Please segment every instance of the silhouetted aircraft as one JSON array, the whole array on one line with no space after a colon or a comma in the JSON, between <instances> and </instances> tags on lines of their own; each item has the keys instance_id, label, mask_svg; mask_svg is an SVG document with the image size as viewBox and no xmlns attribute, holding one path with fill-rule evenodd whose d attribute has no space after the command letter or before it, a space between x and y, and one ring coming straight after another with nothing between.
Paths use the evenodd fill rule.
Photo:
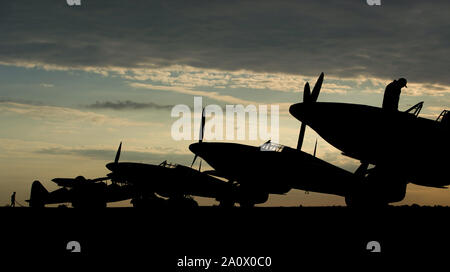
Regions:
<instances>
[{"instance_id":1,"label":"silhouetted aircraft","mask_svg":"<svg viewBox=\"0 0 450 272\"><path fill-rule=\"evenodd\" d=\"M187 195L214 198L222 203L227 203L229 198L233 198L233 189L231 185L224 181L208 174L192 168L177 164L170 164L165 161L158 165L128 162L119 162L121 147L121 143L116 154L115 161L107 164L106 167L112 172L107 175L114 183L131 185L134 190L133 204L137 206L145 204L154 199L154 193L167 198L171 202L192 205L198 205L195 201L190 198L186 198Z\"/></svg>"},{"instance_id":2,"label":"silhouetted aircraft","mask_svg":"<svg viewBox=\"0 0 450 272\"><path fill-rule=\"evenodd\" d=\"M296 118L302 122L302 127L308 125L330 144L342 151L344 155L360 160L362 164L361 171L372 182L376 182L373 186L379 189L375 191L390 191L392 196L392 202L401 201L404 197L407 183L409 182L420 185L441 188L450 184L450 176L447 168L449 161L447 157L449 153L450 125L448 111L444 110L436 120L427 119L418 116L422 107L423 101L403 112L398 111L394 112L371 106L354 104L316 102L317 98L310 99L308 83L304 92L304 101L291 106L289 111ZM369 164L375 165L373 169L366 170ZM318 80L323 81L323 72Z\"/></svg>"},{"instance_id":3,"label":"silhouetted aircraft","mask_svg":"<svg viewBox=\"0 0 450 272\"><path fill-rule=\"evenodd\" d=\"M29 202L31 207L42 207L48 204L64 203L71 202L73 207L105 207L106 203L131 199L133 206L137 207L158 205L197 206L197 202L189 196L197 196L214 198L223 204L233 202L234 197L239 197L236 189L230 184L222 180L192 168L177 164L171 164L165 161L158 165L128 162L119 162L122 144L120 143L114 162L108 163L105 167L111 171L105 178L87 179L83 177L71 178L56 178L51 181L62 187L52 192L48 192L38 180L32 184L31 194ZM106 184L106 180L111 180L111 184Z\"/></svg>"},{"instance_id":4,"label":"silhouetted aircraft","mask_svg":"<svg viewBox=\"0 0 450 272\"><path fill-rule=\"evenodd\" d=\"M212 142L203 142L203 129L205 122L204 114L202 114L199 143L190 144L189 148L195 155L192 165L199 156L215 169L206 173L223 177L238 184L242 195L240 205L249 206L267 201L269 194L285 194L293 188L307 191L337 195L344 197L349 205L355 203L349 200L363 198L375 191L362 173L367 166L363 164L354 174L315 157L316 149L313 156L301 150L306 127L302 125L299 135L297 149L273 143L269 141L261 146L252 146L234 143ZM304 93L308 100L316 100L319 94L322 82L323 75L316 84L312 92ZM376 196L384 202L393 200L387 192L379 192ZM371 204L376 203L372 200Z\"/></svg>"},{"instance_id":5,"label":"silhouetted aircraft","mask_svg":"<svg viewBox=\"0 0 450 272\"><path fill-rule=\"evenodd\" d=\"M293 188L308 191L338 195L345 197L351 188L355 187L358 180L354 174L331 164L302 151L278 144L267 142L261 146L252 146L234 143L194 143L189 146L191 151L203 159L212 167L215 171L204 171L210 174L226 178L231 182L236 182L241 194L240 206L250 206L266 202L270 194L285 194Z\"/></svg>"},{"instance_id":6,"label":"silhouetted aircraft","mask_svg":"<svg viewBox=\"0 0 450 272\"><path fill-rule=\"evenodd\" d=\"M54 191L50 192L38 181L33 182L31 190L30 199L28 200L30 207L43 207L48 204L72 203L72 206L76 208L91 208L106 207L106 203L120 201L132 198L132 191L130 186L120 186L114 183L107 185L105 181L109 179L109 177L105 177L94 179L87 179L82 176L79 176L75 178L56 178L51 181L62 187Z\"/></svg>"}]
</instances>

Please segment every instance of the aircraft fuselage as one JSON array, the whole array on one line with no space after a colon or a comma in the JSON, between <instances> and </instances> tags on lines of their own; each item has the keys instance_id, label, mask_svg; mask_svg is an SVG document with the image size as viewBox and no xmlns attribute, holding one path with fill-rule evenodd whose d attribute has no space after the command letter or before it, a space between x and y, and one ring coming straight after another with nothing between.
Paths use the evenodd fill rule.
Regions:
<instances>
[{"instance_id":1,"label":"aircraft fuselage","mask_svg":"<svg viewBox=\"0 0 450 272\"><path fill-rule=\"evenodd\" d=\"M283 194L288 192L292 188L308 191L333 194L343 196L345 196L356 180L353 174L326 162L307 153L281 145L279 151L272 151L264 150L260 147L245 145L234 143L220 143L205 142L191 144L189 149L203 159L220 174L230 180L239 182L241 186L251 188L256 191L262 191L274 194Z\"/></svg>"},{"instance_id":2,"label":"aircraft fuselage","mask_svg":"<svg viewBox=\"0 0 450 272\"><path fill-rule=\"evenodd\" d=\"M387 164L396 166L396 170L408 177L409 182L427 186L442 186L450 184L450 177L448 167L449 141L450 131L440 123L433 120L417 117L410 113L396 111L392 112L380 108L364 105L353 104L316 102L307 104L303 103L294 104L290 108L290 113L300 121L304 122L321 136L325 140L348 156L375 165Z\"/></svg>"}]
</instances>

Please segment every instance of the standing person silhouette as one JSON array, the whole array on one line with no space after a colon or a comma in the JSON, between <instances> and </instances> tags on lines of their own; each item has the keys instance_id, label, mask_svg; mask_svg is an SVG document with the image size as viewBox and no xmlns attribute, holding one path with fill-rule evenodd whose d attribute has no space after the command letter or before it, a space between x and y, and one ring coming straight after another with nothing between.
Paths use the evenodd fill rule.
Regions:
<instances>
[{"instance_id":1,"label":"standing person silhouette","mask_svg":"<svg viewBox=\"0 0 450 272\"><path fill-rule=\"evenodd\" d=\"M382 106L382 108L391 111L398 111L398 106L400 97L401 89L403 87L407 88L406 83L407 85L407 80L404 78L400 78L397 80L395 80L387 85L385 91Z\"/></svg>"},{"instance_id":2,"label":"standing person silhouette","mask_svg":"<svg viewBox=\"0 0 450 272\"><path fill-rule=\"evenodd\" d=\"M16 192L12 192L14 193L11 195L11 202L10 207L15 207L15 203L16 201L15 200Z\"/></svg>"}]
</instances>

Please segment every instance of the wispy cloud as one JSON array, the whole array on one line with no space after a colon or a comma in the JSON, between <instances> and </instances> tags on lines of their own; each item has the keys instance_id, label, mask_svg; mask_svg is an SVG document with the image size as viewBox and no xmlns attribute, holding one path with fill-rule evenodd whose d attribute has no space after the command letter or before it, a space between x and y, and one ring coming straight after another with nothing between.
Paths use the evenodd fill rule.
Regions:
<instances>
[{"instance_id":1,"label":"wispy cloud","mask_svg":"<svg viewBox=\"0 0 450 272\"><path fill-rule=\"evenodd\" d=\"M53 88L54 86L54 84L46 83L41 83L40 86L46 88Z\"/></svg>"},{"instance_id":2,"label":"wispy cloud","mask_svg":"<svg viewBox=\"0 0 450 272\"><path fill-rule=\"evenodd\" d=\"M151 102L141 103L143 102L136 102L128 100L124 101L118 101L114 102L108 101L101 102L97 101L93 104L87 105L84 107L91 109L102 109L123 110L131 110L152 109L165 110L169 110L174 106L172 105L163 105Z\"/></svg>"},{"instance_id":3,"label":"wispy cloud","mask_svg":"<svg viewBox=\"0 0 450 272\"><path fill-rule=\"evenodd\" d=\"M162 86L150 84L142 83L138 83L134 82L129 85L136 88L141 88L153 90L168 91L189 95L196 96L207 97L214 100L225 103L235 105L262 105L260 104L268 105L264 103L242 99L228 95L223 95L217 92L209 91L200 91L182 87L180 86ZM279 115L288 115L289 113L288 108L294 103L282 102L274 102L269 105L279 105Z\"/></svg>"},{"instance_id":4,"label":"wispy cloud","mask_svg":"<svg viewBox=\"0 0 450 272\"><path fill-rule=\"evenodd\" d=\"M221 89L226 88L236 89L240 88L260 90L268 90L286 92L297 92L302 91L306 81L311 80L315 83L315 78L313 79L304 75L294 75L283 73L255 72L247 70L229 71L223 71L215 69L203 69L186 66L175 65L173 66L154 69L142 69L144 68L129 69L123 76L124 78L145 83L149 81L153 83L159 83L171 86L180 86L190 88L201 87L205 87ZM331 77L333 83L327 82L321 92L327 93L344 94L352 89L348 82L344 83L337 81L335 77ZM357 83L352 82L354 86Z\"/></svg>"},{"instance_id":5,"label":"wispy cloud","mask_svg":"<svg viewBox=\"0 0 450 272\"><path fill-rule=\"evenodd\" d=\"M114 117L87 111L83 111L71 108L42 105L25 104L14 102L4 102L0 101L0 114L14 114L23 115L36 120L43 120L62 121L87 122L99 125L101 124L117 126L144 126L155 125L151 123L134 121L123 118Z\"/></svg>"},{"instance_id":6,"label":"wispy cloud","mask_svg":"<svg viewBox=\"0 0 450 272\"><path fill-rule=\"evenodd\" d=\"M194 90L187 88L179 86L164 86L142 83L138 83L134 82L129 85L136 88L141 88L154 90L169 91L188 95L197 96L202 96L210 98L219 101L232 104L241 104L245 105L250 104L259 104L256 102L242 99L228 95L223 95L217 92L203 91Z\"/></svg>"}]
</instances>

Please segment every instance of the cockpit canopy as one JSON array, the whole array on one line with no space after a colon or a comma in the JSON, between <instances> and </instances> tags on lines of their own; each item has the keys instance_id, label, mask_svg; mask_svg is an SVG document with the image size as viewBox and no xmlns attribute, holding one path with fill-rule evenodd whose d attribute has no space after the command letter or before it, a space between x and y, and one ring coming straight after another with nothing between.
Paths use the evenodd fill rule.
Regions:
<instances>
[{"instance_id":1,"label":"cockpit canopy","mask_svg":"<svg viewBox=\"0 0 450 272\"><path fill-rule=\"evenodd\" d=\"M450 128L450 118L449 111L447 110L443 110L439 116L436 120L438 122L440 122L442 126L446 128Z\"/></svg>"},{"instance_id":2,"label":"cockpit canopy","mask_svg":"<svg viewBox=\"0 0 450 272\"><path fill-rule=\"evenodd\" d=\"M260 150L263 151L280 152L284 149L284 146L280 144L270 142L272 141L270 140L260 146Z\"/></svg>"},{"instance_id":3,"label":"cockpit canopy","mask_svg":"<svg viewBox=\"0 0 450 272\"><path fill-rule=\"evenodd\" d=\"M176 168L177 166L177 164L173 164L166 161L168 160L166 160L164 161L158 165L166 168Z\"/></svg>"}]
</instances>

